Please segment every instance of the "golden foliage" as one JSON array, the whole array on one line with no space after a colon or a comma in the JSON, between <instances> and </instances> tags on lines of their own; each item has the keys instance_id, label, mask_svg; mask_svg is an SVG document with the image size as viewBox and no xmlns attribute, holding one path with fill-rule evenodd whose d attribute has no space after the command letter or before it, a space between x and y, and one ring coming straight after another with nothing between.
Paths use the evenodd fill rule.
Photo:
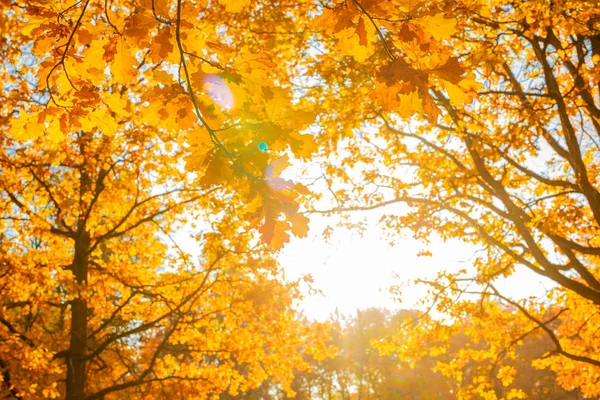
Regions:
<instances>
[{"instance_id":1,"label":"golden foliage","mask_svg":"<svg viewBox=\"0 0 600 400\"><path fill-rule=\"evenodd\" d=\"M596 317L600 303L599 260L600 193L598 178L600 11L593 1L362 0L308 1L219 0L21 1L4 0L0 14L2 78L0 178L2 225L0 244L0 366L5 393L18 398L165 398L177 395L206 398L228 392L232 397L271 378L291 394L292 369L307 367L300 351L328 354L324 330L308 328L297 319L292 305L300 296L296 283L285 282L275 257L291 235L306 237L310 213L328 192L338 207L323 213L383 209L381 222L393 237L407 230L424 241L431 235L464 240L482 247L473 276L444 274L430 284L435 308L453 318L446 324L429 319L418 333L437 340L426 349L414 338L406 356L442 355L467 314L473 321L466 334L489 345L485 350L465 349L437 369L462 382L465 360L488 361L508 356L526 332L543 332L551 337L556 351L536 361L536 367L554 369L562 386L579 388L587 396L599 396ZM512 366L495 364L462 386L463 397L518 398L523 394L510 387L518 372ZM543 299L515 300L495 290L494 281L524 267L551 280L554 284ZM327 189L323 194L290 179L285 170L290 162L319 161ZM195 258L180 249L173 235L190 225L201 256ZM405 203L410 212L398 215L389 205ZM472 289L472 298L452 300ZM492 328L500 324L508 328L502 335Z\"/></svg>"}]
</instances>

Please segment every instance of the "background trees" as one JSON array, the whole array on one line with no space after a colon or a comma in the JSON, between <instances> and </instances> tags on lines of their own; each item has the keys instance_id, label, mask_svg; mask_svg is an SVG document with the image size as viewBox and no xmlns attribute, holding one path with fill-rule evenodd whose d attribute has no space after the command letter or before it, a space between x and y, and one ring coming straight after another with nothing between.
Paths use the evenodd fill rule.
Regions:
<instances>
[{"instance_id":1,"label":"background trees","mask_svg":"<svg viewBox=\"0 0 600 400\"><path fill-rule=\"evenodd\" d=\"M393 313L378 309L367 309L348 317L332 316L330 320L334 329L332 342L338 349L336 356L319 361L306 357L311 366L310 370L297 372L292 385L297 394L297 399L460 399L467 395L469 381L478 379L480 372L491 361L484 359L462 358L462 354L467 351L484 353L486 348L497 343L484 339L477 342L469 333L470 329L478 324L477 320L463 319L459 328L449 337L449 347L445 338L432 336L420 346L410 343L394 343L394 338L406 338L406 333L420 328L414 321L419 312L406 310ZM553 347L552 341L546 334L528 336L509 362L510 366L516 368L519 372L511 386L530 399L583 399L582 394L576 390L564 390L558 384L554 373L546 369L538 370L531 365L533 361ZM275 385L266 382L260 387L237 397L243 399L274 399L287 398L284 393L277 392ZM502 386L503 378L495 378L498 398L512 389ZM422 357L417 359L406 357L403 347L412 350L422 351ZM450 364L453 371L464 375L463 382L457 381L454 375L448 373ZM507 313L519 312L508 309Z\"/></svg>"}]
</instances>

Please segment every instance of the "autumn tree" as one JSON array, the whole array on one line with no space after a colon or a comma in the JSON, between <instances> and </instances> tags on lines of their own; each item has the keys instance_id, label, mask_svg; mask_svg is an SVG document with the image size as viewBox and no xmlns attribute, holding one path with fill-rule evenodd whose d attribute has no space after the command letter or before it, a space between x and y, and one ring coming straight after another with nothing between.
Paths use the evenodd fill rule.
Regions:
<instances>
[{"instance_id":1,"label":"autumn tree","mask_svg":"<svg viewBox=\"0 0 600 400\"><path fill-rule=\"evenodd\" d=\"M453 323L423 313L401 316L404 322L397 325L396 330L374 340L372 344L384 356L391 357L400 365L409 370L410 382L423 398L468 398L510 398L547 399L583 399L582 390L562 384L554 371L538 367L538 360L554 350L555 344L550 336L540 329L527 329L527 319L518 308L504 305L499 301L473 303L468 310L465 304L446 310ZM419 379L432 371L442 376L436 378L446 384L445 391L433 391L433 387ZM548 327L557 327L556 319L547 318ZM490 327L490 319L498 325L493 331Z\"/></svg>"},{"instance_id":2,"label":"autumn tree","mask_svg":"<svg viewBox=\"0 0 600 400\"><path fill-rule=\"evenodd\" d=\"M473 270L458 274L444 273L430 283L429 308L451 316L445 323L426 324L422 335L450 339L453 323L474 316L479 323L469 331L473 338L485 338L495 343L480 353L466 349L463 359L499 359L482 370L465 391L466 398L513 398L523 395L517 389L500 391L495 388L496 377L509 388L518 372L502 365L502 359L515 350L529 333L544 332L553 343L552 349L535 362L536 367L554 370L563 388L579 388L585 396L600 396L597 323L600 302L599 237L600 212L598 174L600 125L599 80L600 44L600 10L595 1L534 1L456 1L452 9L458 25L448 27L446 40L454 49L444 61L427 53L430 48L420 43L411 18L429 3L407 3L406 19L380 19L377 8L364 10L380 28L380 40L389 50L386 61L366 57L360 76L348 83L350 93L368 79L374 101L352 103L359 117L346 120L349 131L342 142L336 142L342 157L323 161L327 187L336 208L315 207L315 212L341 212L379 210L382 224L393 241L407 233L426 242L433 234L444 239L457 238L478 246ZM546 296L523 300L498 292L494 282L525 268L551 281ZM428 75L407 65L414 60L441 65ZM464 97L459 76L476 78L468 84L477 92L476 98ZM417 106L427 118L406 119L405 105ZM422 340L414 339L412 351L421 352ZM407 44L401 41L408 34L415 40ZM388 29L389 23L402 27L398 30ZM456 378L461 380L460 368L455 368ZM507 306L520 313L507 313Z\"/></svg>"},{"instance_id":3,"label":"autumn tree","mask_svg":"<svg viewBox=\"0 0 600 400\"><path fill-rule=\"evenodd\" d=\"M58 141L46 134L25 142L3 135L2 174L2 301L0 357L6 394L18 398L125 398L187 396L192 393L200 397L255 386L271 374L284 383L291 378L291 367L303 364L295 354L304 337L300 327L296 328L291 303L299 295L294 284L284 284L272 253L246 233L247 225L239 216L238 200L222 193L222 187L202 185L177 162L189 153L179 141L179 133L125 121L109 136L94 126L81 126ZM183 251L172 236L179 227L192 220L204 232L197 234L195 241L202 254L199 260ZM279 343L281 331L296 332Z\"/></svg>"},{"instance_id":4,"label":"autumn tree","mask_svg":"<svg viewBox=\"0 0 600 400\"><path fill-rule=\"evenodd\" d=\"M315 118L301 102L292 103L293 94L287 84L295 75L292 55L301 47L296 40L260 33L246 35L256 29L290 29L306 10L292 2L269 7L253 2L134 1L118 2L87 0L75 3L48 1L4 1L0 3L2 78L0 177L1 208L0 271L0 391L8 398L122 399L127 398L206 398L227 392L233 395L271 378L291 394L292 369L304 366L298 349L314 345L309 331L296 320L292 305L300 297L296 283L284 281L272 250L281 247L290 230L301 237L306 231L307 218L298 213L293 186L278 176L287 163L281 154L285 149L302 158L311 151L300 131ZM202 255L194 256L180 245L178 231L192 229L191 241Z\"/></svg>"}]
</instances>

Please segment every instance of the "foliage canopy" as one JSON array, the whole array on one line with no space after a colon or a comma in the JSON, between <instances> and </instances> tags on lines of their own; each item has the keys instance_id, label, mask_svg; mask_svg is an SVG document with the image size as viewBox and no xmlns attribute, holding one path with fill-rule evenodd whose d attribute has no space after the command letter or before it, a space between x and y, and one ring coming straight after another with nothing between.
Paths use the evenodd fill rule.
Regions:
<instances>
[{"instance_id":1,"label":"foliage canopy","mask_svg":"<svg viewBox=\"0 0 600 400\"><path fill-rule=\"evenodd\" d=\"M81 0L74 3L48 0L0 1L1 8L0 202L0 363L4 395L20 398L64 398L71 399L206 397L247 391L270 379L292 396L292 370L309 367L303 353L319 359L331 354L326 326L302 323L292 307L301 296L296 282L285 281L275 253L293 236L306 237L310 214L383 210L382 224L395 241L407 232L426 242L431 235L464 240L481 247L471 272L442 274L432 282L428 310L436 309L448 317L445 322L425 314L379 343L380 351L416 359L428 353L449 351L452 357L435 368L459 381L461 398L520 398L525 394L513 384L517 369L509 361L527 335L548 335L555 349L535 362L535 367L555 370L560 384L589 396L600 396L597 324L600 301L600 189L598 181L600 153L600 10L595 1L363 0L307 1L219 0ZM524 267L551 280L552 286L542 299L517 300L498 292L493 282ZM290 163L319 163L326 190L286 179L284 171ZM201 256L191 256L178 246L175 235L189 227ZM481 346L454 348L450 339L460 331ZM473 360L480 363L476 373L462 373ZM397 203L406 204L408 212L397 213Z\"/></svg>"}]
</instances>

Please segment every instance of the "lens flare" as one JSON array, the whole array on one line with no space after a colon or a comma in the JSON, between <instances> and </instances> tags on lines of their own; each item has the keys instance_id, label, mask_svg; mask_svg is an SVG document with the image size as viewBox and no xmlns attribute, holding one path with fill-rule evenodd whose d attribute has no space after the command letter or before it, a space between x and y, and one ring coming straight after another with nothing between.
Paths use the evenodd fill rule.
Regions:
<instances>
[{"instance_id":1,"label":"lens flare","mask_svg":"<svg viewBox=\"0 0 600 400\"><path fill-rule=\"evenodd\" d=\"M406 376L407 372L397 368L393 371L392 384L393 385L392 390L397 394L408 394L409 390L409 382Z\"/></svg>"},{"instance_id":2,"label":"lens flare","mask_svg":"<svg viewBox=\"0 0 600 400\"><path fill-rule=\"evenodd\" d=\"M272 189L276 191L281 191L285 190L290 189L294 186L294 182L290 180L287 180L279 176L284 169L289 165L287 157L282 157L272 161L270 165L268 165L265 171L265 180L268 185Z\"/></svg>"},{"instance_id":3,"label":"lens flare","mask_svg":"<svg viewBox=\"0 0 600 400\"><path fill-rule=\"evenodd\" d=\"M207 93L215 103L224 109L229 110L233 108L234 104L234 98L232 93L228 86L222 79L219 75L211 74L207 74L203 79L203 86Z\"/></svg>"}]
</instances>

